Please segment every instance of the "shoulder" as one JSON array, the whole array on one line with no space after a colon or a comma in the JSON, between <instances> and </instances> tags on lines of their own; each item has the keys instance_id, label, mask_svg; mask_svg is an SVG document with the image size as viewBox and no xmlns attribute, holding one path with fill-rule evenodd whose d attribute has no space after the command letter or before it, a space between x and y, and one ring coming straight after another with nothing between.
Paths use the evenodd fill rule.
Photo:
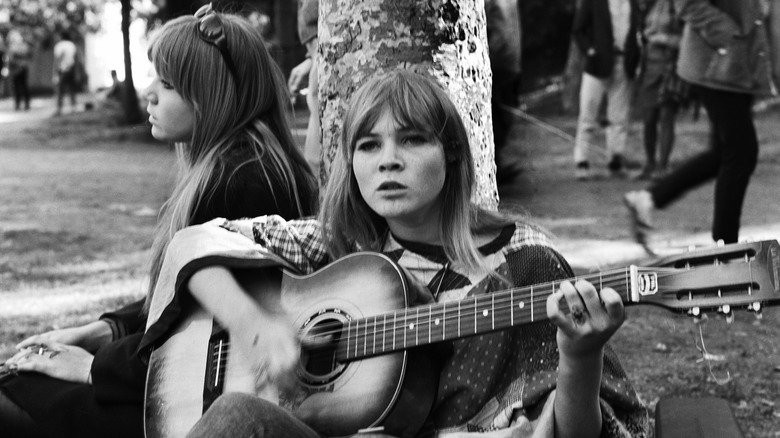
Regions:
<instances>
[{"instance_id":1,"label":"shoulder","mask_svg":"<svg viewBox=\"0 0 780 438\"><path fill-rule=\"evenodd\" d=\"M554 249L554 246L548 232L537 225L531 223L518 221L513 224L515 228L511 238L505 248L508 250L513 250L524 247L531 246L539 246Z\"/></svg>"}]
</instances>

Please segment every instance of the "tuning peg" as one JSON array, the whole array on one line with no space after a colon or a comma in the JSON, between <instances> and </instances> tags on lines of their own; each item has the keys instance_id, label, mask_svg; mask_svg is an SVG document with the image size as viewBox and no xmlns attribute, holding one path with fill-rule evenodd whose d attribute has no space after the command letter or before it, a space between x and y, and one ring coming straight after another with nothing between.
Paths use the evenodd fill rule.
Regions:
<instances>
[{"instance_id":1,"label":"tuning peg","mask_svg":"<svg viewBox=\"0 0 780 438\"><path fill-rule=\"evenodd\" d=\"M687 252L692 252L696 250L696 246L692 244L690 245L689 245L687 249L689 251Z\"/></svg>"},{"instance_id":2,"label":"tuning peg","mask_svg":"<svg viewBox=\"0 0 780 438\"><path fill-rule=\"evenodd\" d=\"M727 323L730 324L734 321L734 315L731 308L729 304L724 304L724 305L718 308L718 311L724 315Z\"/></svg>"},{"instance_id":3,"label":"tuning peg","mask_svg":"<svg viewBox=\"0 0 780 438\"><path fill-rule=\"evenodd\" d=\"M753 303L748 305L748 310L754 313L757 320L758 319L763 319L762 308L762 306L760 302L755 302Z\"/></svg>"},{"instance_id":4,"label":"tuning peg","mask_svg":"<svg viewBox=\"0 0 780 438\"><path fill-rule=\"evenodd\" d=\"M725 245L725 241L722 239L720 239L716 241L716 246L719 247L724 247Z\"/></svg>"}]
</instances>

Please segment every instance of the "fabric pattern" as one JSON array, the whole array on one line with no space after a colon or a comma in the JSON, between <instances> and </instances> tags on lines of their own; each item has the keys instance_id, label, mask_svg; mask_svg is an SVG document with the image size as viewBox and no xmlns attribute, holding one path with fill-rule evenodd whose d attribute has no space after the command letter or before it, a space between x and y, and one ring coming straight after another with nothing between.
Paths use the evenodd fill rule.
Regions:
<instances>
[{"instance_id":1,"label":"fabric pattern","mask_svg":"<svg viewBox=\"0 0 780 438\"><path fill-rule=\"evenodd\" d=\"M436 436L531 437L552 436L553 406L558 358L555 326L546 320L516 328L439 344L436 353L442 364L436 401L420 436ZM416 280L425 285L438 302L455 300L508 288L507 281L514 286L535 284L573 277L568 264L554 249L547 236L535 227L520 223L506 227L494 240L479 248L485 259L503 279L471 271L455 263L449 263L441 247L401 241L389 234L382 252L406 269ZM187 239L174 239L170 253L177 260L171 262L179 285L197 268L205 265L197 260L208 260L228 266L246 266L246 258L261 257L267 251L278 256L302 273L310 273L331 262L325 250L321 227L315 219L286 221L278 217L264 217L252 220L218 221L186 230ZM601 394L604 430L604 437L645 437L647 432L647 413L611 349L607 348ZM193 253L184 248L198 241L199 250L194 260L184 255ZM210 255L205 241L221 241L218 251ZM236 239L235 233L240 233L250 239Z\"/></svg>"}]
</instances>

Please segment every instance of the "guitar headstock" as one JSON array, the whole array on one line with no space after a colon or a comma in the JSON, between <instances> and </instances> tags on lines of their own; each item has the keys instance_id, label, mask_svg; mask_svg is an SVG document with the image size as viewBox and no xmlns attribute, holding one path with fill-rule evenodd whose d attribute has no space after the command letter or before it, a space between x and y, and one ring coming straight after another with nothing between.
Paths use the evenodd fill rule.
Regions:
<instances>
[{"instance_id":1,"label":"guitar headstock","mask_svg":"<svg viewBox=\"0 0 780 438\"><path fill-rule=\"evenodd\" d=\"M705 312L717 311L731 317L732 310L745 309L759 313L764 306L780 303L780 244L775 240L731 244L691 251L659 259L652 267L633 268L631 278L632 284L630 302L656 305L697 316Z\"/></svg>"}]
</instances>

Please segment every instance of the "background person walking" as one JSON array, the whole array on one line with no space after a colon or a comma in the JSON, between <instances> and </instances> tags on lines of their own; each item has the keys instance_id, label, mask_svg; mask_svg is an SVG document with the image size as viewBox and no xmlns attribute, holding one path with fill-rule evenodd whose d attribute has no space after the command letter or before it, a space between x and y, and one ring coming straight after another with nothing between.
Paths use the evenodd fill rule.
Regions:
<instances>
[{"instance_id":1,"label":"background person walking","mask_svg":"<svg viewBox=\"0 0 780 438\"><path fill-rule=\"evenodd\" d=\"M64 94L68 92L70 99L71 109L75 109L76 105L76 95L78 84L77 78L78 66L78 50L69 31L62 31L60 41L55 44L54 49L54 66L55 70L54 79L57 90L57 108L56 115L60 115L62 111Z\"/></svg>"},{"instance_id":2,"label":"background person walking","mask_svg":"<svg viewBox=\"0 0 780 438\"><path fill-rule=\"evenodd\" d=\"M686 23L681 41L677 72L685 80L696 85L696 91L711 121L711 143L708 150L690 159L670 174L644 190L628 192L624 199L632 216L635 239L647 248L647 235L651 227L651 213L655 208L663 209L697 186L714 179L715 183L712 236L715 241L722 240L726 243L737 242L743 203L747 188L758 159L758 140L752 116L753 96L772 93L777 94L776 83L780 74L780 61L776 45L780 40L780 29L777 24L780 7L780 0L677 0L678 13Z\"/></svg>"},{"instance_id":3,"label":"background person walking","mask_svg":"<svg viewBox=\"0 0 780 438\"><path fill-rule=\"evenodd\" d=\"M608 167L612 174L618 176L622 174L625 163L624 156L628 133L633 81L639 65L640 53L638 36L641 25L639 9L635 0L583 0L575 15L573 34L575 42L586 57L580 93L580 104L574 152L577 179L587 179L590 175L590 166L588 158L588 149L595 141L601 104L606 96L608 125L606 129L606 144L609 158Z\"/></svg>"}]
</instances>

